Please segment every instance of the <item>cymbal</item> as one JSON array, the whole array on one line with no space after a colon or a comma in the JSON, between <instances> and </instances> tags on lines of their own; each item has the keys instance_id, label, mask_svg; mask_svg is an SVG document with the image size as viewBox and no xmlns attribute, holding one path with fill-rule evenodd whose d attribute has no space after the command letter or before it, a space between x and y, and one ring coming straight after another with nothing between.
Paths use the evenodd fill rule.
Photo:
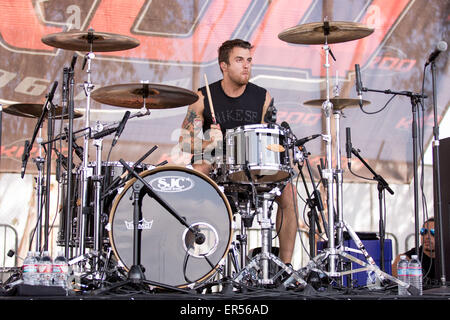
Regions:
<instances>
[{"instance_id":1,"label":"cymbal","mask_svg":"<svg viewBox=\"0 0 450 320\"><path fill-rule=\"evenodd\" d=\"M286 42L296 44L325 44L324 22L314 22L295 26L287 29L278 34L279 39ZM327 39L328 44L350 41L362 38L367 36L374 32L374 29L362 24L353 22L331 21L328 22L329 28L329 33Z\"/></svg>"},{"instance_id":2,"label":"cymbal","mask_svg":"<svg viewBox=\"0 0 450 320\"><path fill-rule=\"evenodd\" d=\"M110 33L100 32L96 32L91 29L88 31L70 30L70 31L51 34L42 37L41 41L46 44L53 47L74 51L97 52L105 52L126 50L134 48L140 45L140 41L128 36Z\"/></svg>"},{"instance_id":3,"label":"cymbal","mask_svg":"<svg viewBox=\"0 0 450 320\"><path fill-rule=\"evenodd\" d=\"M348 107L355 107L359 106L360 99L342 98L330 98L330 101L333 105L333 109L337 110L341 110ZM322 107L323 103L327 99L317 99L315 100L309 100L304 102L303 104L306 105L318 107ZM363 106L366 105L370 104L371 102L366 100L362 100L363 104Z\"/></svg>"},{"instance_id":4,"label":"cymbal","mask_svg":"<svg viewBox=\"0 0 450 320\"><path fill-rule=\"evenodd\" d=\"M4 107L3 110L6 113L17 116L28 118L38 118L41 116L44 104L19 103L17 104L9 105ZM62 107L58 106L55 106L54 113L54 118L58 119L62 119ZM79 118L83 116L83 114L77 111L74 111L74 118ZM65 113L63 116L64 119L68 119L68 113ZM48 118L48 113L46 113L46 118Z\"/></svg>"},{"instance_id":5,"label":"cymbal","mask_svg":"<svg viewBox=\"0 0 450 320\"><path fill-rule=\"evenodd\" d=\"M189 90L173 86L148 83L131 83L127 84L120 84L103 87L96 90L91 93L91 97L98 102L114 106L139 109L143 107L145 101L145 107L148 109L163 109L174 108L189 105L195 102L199 98L197 94Z\"/></svg>"}]
</instances>

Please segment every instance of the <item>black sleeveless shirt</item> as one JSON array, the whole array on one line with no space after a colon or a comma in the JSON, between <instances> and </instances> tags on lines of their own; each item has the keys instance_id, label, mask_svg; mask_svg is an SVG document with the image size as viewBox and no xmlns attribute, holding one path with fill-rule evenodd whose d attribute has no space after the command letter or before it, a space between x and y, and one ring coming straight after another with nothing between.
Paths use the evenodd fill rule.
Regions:
<instances>
[{"instance_id":1,"label":"black sleeveless shirt","mask_svg":"<svg viewBox=\"0 0 450 320\"><path fill-rule=\"evenodd\" d=\"M220 80L209 85L210 89L211 97L213 103L216 120L220 126L224 136L227 129L232 129L240 126L252 124L261 124L263 108L266 96L266 89L249 82L246 86L244 93L240 96L235 98L227 96L223 90L221 84L221 80ZM204 96L204 108L203 115L204 119L203 126L203 133L210 129L211 124L213 124L210 106L205 86L199 89Z\"/></svg>"}]
</instances>

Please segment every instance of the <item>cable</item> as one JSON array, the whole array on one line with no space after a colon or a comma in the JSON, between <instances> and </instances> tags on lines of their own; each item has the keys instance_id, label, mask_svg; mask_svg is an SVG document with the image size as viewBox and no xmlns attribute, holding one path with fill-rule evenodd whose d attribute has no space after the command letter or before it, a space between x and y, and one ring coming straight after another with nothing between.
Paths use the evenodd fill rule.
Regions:
<instances>
[{"instance_id":1,"label":"cable","mask_svg":"<svg viewBox=\"0 0 450 320\"><path fill-rule=\"evenodd\" d=\"M398 94L393 94L393 95L380 110L373 112L369 112L364 110L361 104L360 107L360 108L363 113L371 115L374 114L376 114L384 110L388 105L397 95Z\"/></svg>"}]
</instances>

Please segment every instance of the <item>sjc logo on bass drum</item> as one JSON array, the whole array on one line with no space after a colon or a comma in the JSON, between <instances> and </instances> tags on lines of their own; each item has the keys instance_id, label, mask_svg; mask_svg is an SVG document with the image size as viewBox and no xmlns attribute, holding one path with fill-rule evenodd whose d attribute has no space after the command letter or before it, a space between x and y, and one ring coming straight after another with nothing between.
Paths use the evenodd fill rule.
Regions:
<instances>
[{"instance_id":1,"label":"sjc logo on bass drum","mask_svg":"<svg viewBox=\"0 0 450 320\"><path fill-rule=\"evenodd\" d=\"M150 183L151 186L154 190L162 192L183 192L192 189L194 186L194 181L188 177L176 176L162 176L164 177L159 177L151 180Z\"/></svg>"}]
</instances>

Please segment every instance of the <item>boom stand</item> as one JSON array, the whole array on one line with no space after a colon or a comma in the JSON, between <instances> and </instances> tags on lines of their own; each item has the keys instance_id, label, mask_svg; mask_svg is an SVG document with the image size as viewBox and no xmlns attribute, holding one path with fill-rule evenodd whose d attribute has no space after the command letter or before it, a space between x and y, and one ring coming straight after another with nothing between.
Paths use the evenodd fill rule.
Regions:
<instances>
[{"instance_id":1,"label":"boom stand","mask_svg":"<svg viewBox=\"0 0 450 320\"><path fill-rule=\"evenodd\" d=\"M383 218L385 214L384 207L384 201L385 197L384 190L388 190L388 191L392 196L394 193L387 183L384 178L376 173L360 155L358 150L352 148L352 152L366 167L374 176L374 178L372 178L378 182L377 190L378 188L379 209L379 213L380 217L379 224L380 249L380 262L381 270L385 272L384 265L384 246L385 234L384 230L385 230L384 222Z\"/></svg>"},{"instance_id":2,"label":"boom stand","mask_svg":"<svg viewBox=\"0 0 450 320\"><path fill-rule=\"evenodd\" d=\"M310 195L303 172L302 168L298 162L298 167L305 189L308 198L307 203L310 209L308 216L310 224L309 231L310 257L314 257L316 255L315 240L316 229L315 227L317 223L317 230L319 234L322 234L320 223L317 213L318 210L321 214L321 217L324 224L325 229L327 229L326 222L324 218L323 210L323 205L320 193L315 184L312 173L308 157L308 153L305 147L303 146L301 147L304 157L305 161L313 189L313 193Z\"/></svg>"},{"instance_id":3,"label":"boom stand","mask_svg":"<svg viewBox=\"0 0 450 320\"><path fill-rule=\"evenodd\" d=\"M403 91L399 92L388 90L390 89L384 90L369 89L362 86L361 91L368 92L366 91L407 96L410 98L412 109L413 118L412 123L413 154L413 160L414 182L414 205L415 227L415 242L416 254L419 255L419 231L420 227L419 220L419 206L418 183L418 116L417 105L420 100L427 97L426 95L422 95L418 94L408 91Z\"/></svg>"}]
</instances>

